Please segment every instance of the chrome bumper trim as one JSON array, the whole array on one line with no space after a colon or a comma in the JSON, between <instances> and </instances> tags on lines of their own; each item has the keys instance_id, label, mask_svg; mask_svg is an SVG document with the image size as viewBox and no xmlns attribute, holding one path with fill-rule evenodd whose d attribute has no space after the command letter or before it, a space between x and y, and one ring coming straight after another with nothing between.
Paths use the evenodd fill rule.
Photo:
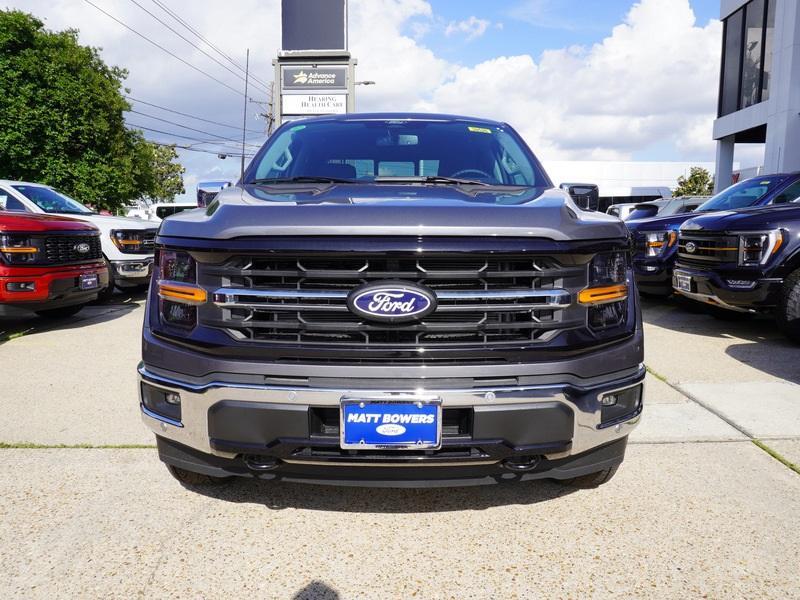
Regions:
<instances>
[{"instance_id":1,"label":"chrome bumper trim","mask_svg":"<svg viewBox=\"0 0 800 600\"><path fill-rule=\"evenodd\" d=\"M209 454L231 458L236 455L211 448L208 427L209 408L222 400L289 405L338 407L343 396L350 394L367 394L379 392L385 395L408 395L409 390L357 390L257 385L230 384L215 382L202 385L193 385L151 373L141 364L139 370L140 381L163 389L181 392L182 427L167 423L161 418L156 418L142 411L143 422L157 435ZM570 385L545 385L539 386L428 390L441 398L443 407L481 407L526 404L542 402L560 402L571 408L575 417L571 447L565 452L546 455L550 458L560 458L580 453L627 436L639 422L641 415L632 416L629 420L607 428L600 428L601 410L597 401L579 406L566 395L564 387L585 391L596 389L600 392L641 385L645 372L643 364L637 373L622 380L614 380L582 390ZM415 393L424 393L426 390L416 390Z\"/></svg>"}]
</instances>

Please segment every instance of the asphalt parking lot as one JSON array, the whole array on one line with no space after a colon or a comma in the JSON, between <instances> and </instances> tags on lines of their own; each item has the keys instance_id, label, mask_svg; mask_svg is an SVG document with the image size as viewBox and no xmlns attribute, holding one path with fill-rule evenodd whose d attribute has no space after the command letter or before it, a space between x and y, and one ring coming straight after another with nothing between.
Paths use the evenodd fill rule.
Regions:
<instances>
[{"instance_id":1,"label":"asphalt parking lot","mask_svg":"<svg viewBox=\"0 0 800 600\"><path fill-rule=\"evenodd\" d=\"M787 342L769 319L727 323L669 301L645 301L646 359L650 371L643 422L633 435L625 463L614 480L596 490L571 491L549 482L438 490L396 490L323 487L241 481L224 488L190 492L172 479L156 458L152 437L139 420L135 379L143 298L118 295L111 304L86 308L77 318L53 323L19 316L0 318L0 366L4 417L0 422L0 598L63 597L116 597L407 598L640 597L779 598L800 597L800 473L800 381L800 348Z\"/></svg>"}]
</instances>

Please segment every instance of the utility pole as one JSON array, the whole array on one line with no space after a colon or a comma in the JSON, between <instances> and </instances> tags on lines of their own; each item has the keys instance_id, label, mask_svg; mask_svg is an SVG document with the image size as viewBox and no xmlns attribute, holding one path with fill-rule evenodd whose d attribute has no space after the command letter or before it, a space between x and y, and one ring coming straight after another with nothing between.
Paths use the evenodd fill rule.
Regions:
<instances>
[{"instance_id":1,"label":"utility pole","mask_svg":"<svg viewBox=\"0 0 800 600\"><path fill-rule=\"evenodd\" d=\"M242 134L241 159L240 180L243 180L243 177L245 165L245 154L246 132L248 96L249 65L249 47L246 53L246 65L245 88L244 98L243 117Z\"/></svg>"}]
</instances>

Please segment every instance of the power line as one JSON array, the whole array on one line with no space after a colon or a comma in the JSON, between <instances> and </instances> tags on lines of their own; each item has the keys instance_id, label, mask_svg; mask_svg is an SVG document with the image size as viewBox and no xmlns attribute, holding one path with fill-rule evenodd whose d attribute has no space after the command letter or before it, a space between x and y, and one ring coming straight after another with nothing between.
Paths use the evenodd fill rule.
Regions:
<instances>
[{"instance_id":1,"label":"power line","mask_svg":"<svg viewBox=\"0 0 800 600\"><path fill-rule=\"evenodd\" d=\"M240 153L231 153L228 149L215 150L211 150L196 148L179 144L159 142L154 140L147 139L148 142L159 146L167 147L171 147L182 150L194 152L218 155L222 154L225 155L234 155L239 156ZM244 154L245 157L252 157L256 154Z\"/></svg>"},{"instance_id":2,"label":"power line","mask_svg":"<svg viewBox=\"0 0 800 600\"><path fill-rule=\"evenodd\" d=\"M192 141L199 144L225 144L219 140L203 140L198 138L165 131L147 127L132 123L127 123L130 127L141 130L160 134ZM237 154L241 152L241 148L238 148ZM231 153L229 149L227 153Z\"/></svg>"},{"instance_id":3,"label":"power line","mask_svg":"<svg viewBox=\"0 0 800 600\"><path fill-rule=\"evenodd\" d=\"M84 0L85 2L110 18L130 31L192 69L221 85L225 87L239 95L245 96L244 93L217 78L185 60L133 28L104 10L95 4L90 0Z\"/></svg>"},{"instance_id":4,"label":"power line","mask_svg":"<svg viewBox=\"0 0 800 600\"><path fill-rule=\"evenodd\" d=\"M244 77L227 66L211 55L199 46L184 36L156 15L143 6L136 0L129 0L134 4L173 33L202 53L231 74L243 81L245 81ZM271 93L269 89L260 89L267 94Z\"/></svg>"},{"instance_id":5,"label":"power line","mask_svg":"<svg viewBox=\"0 0 800 600\"><path fill-rule=\"evenodd\" d=\"M165 3L158 0L152 0L152 2L186 29L219 55L242 72L246 72L244 68L231 57L211 42L179 15L169 8ZM251 75L250 78L260 84L270 89L271 96L271 85Z\"/></svg>"},{"instance_id":6,"label":"power line","mask_svg":"<svg viewBox=\"0 0 800 600\"><path fill-rule=\"evenodd\" d=\"M220 126L236 129L237 131L241 130L241 126L236 126L207 119L158 105L125 95L124 97L137 103L142 104L168 112L189 118ZM247 132L262 134L265 134L262 131L250 129L246 129Z\"/></svg>"},{"instance_id":7,"label":"power line","mask_svg":"<svg viewBox=\"0 0 800 600\"><path fill-rule=\"evenodd\" d=\"M233 142L239 144L240 142L235 139L218 135L213 133L198 129L146 113L135 110L129 110L128 112L140 115L172 125L196 132L223 140ZM254 144L244 144L246 145L256 147L260 147L260 145Z\"/></svg>"}]
</instances>

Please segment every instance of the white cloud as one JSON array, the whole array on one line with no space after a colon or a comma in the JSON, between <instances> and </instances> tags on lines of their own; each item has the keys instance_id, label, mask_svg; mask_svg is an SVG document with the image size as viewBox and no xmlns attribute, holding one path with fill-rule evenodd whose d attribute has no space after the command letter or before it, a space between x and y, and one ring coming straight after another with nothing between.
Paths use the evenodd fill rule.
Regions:
<instances>
[{"instance_id":1,"label":"white cloud","mask_svg":"<svg viewBox=\"0 0 800 600\"><path fill-rule=\"evenodd\" d=\"M482 36L492 24L489 20L478 18L474 16L470 16L469 18L458 22L452 21L445 27L445 36L451 36L455 34L465 34L467 41L472 40Z\"/></svg>"},{"instance_id":2,"label":"white cloud","mask_svg":"<svg viewBox=\"0 0 800 600\"><path fill-rule=\"evenodd\" d=\"M654 144L663 144L665 157L706 160L711 152L710 135L716 102L721 26L716 20L704 26L697 26L688 0L643 0L633 6L625 18L603 41L589 48L575 47L545 51L537 63L530 55L494 58L472 67L461 68L422 103L426 109L460 113L473 113L508 121L517 127L536 151L550 159L607 157L625 159Z\"/></svg>"}]
</instances>

